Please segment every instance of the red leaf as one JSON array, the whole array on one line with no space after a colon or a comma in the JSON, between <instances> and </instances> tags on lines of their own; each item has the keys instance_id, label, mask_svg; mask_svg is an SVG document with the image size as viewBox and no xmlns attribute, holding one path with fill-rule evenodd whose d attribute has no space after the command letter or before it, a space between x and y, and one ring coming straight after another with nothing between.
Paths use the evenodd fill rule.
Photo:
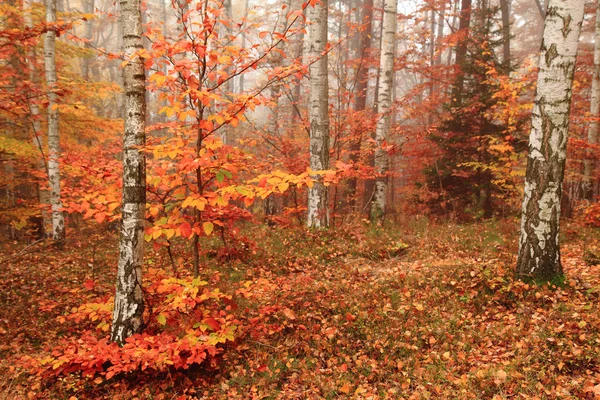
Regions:
<instances>
[{"instance_id":1,"label":"red leaf","mask_svg":"<svg viewBox=\"0 0 600 400\"><path fill-rule=\"evenodd\" d=\"M87 279L83 284L84 288L86 288L88 290L93 290L95 286L95 281L90 279Z\"/></svg>"},{"instance_id":2,"label":"red leaf","mask_svg":"<svg viewBox=\"0 0 600 400\"><path fill-rule=\"evenodd\" d=\"M258 373L259 372L265 372L268 368L269 367L265 364L263 364L261 365L257 368Z\"/></svg>"},{"instance_id":3,"label":"red leaf","mask_svg":"<svg viewBox=\"0 0 600 400\"><path fill-rule=\"evenodd\" d=\"M220 328L220 324L213 318L206 318L205 320L204 318L204 323L206 323L209 327L215 331L218 331Z\"/></svg>"}]
</instances>

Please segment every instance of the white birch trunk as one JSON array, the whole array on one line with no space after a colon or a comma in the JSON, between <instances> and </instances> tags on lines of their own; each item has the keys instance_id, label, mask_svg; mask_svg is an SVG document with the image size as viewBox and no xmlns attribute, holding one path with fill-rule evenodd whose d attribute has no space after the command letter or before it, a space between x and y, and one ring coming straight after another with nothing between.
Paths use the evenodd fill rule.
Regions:
<instances>
[{"instance_id":1,"label":"white birch trunk","mask_svg":"<svg viewBox=\"0 0 600 400\"><path fill-rule=\"evenodd\" d=\"M144 243L143 233L144 229L146 194L145 156L139 149L145 145L145 116L146 112L145 95L145 73L143 60L133 55L143 47L142 32L141 0L122 0L120 4L123 33L124 56L129 62L123 69L125 96L125 124L123 158L123 175L122 226L116 288L111 335L111 340L122 345L129 336L142 331L144 324L143 320L144 300L142 285L142 271Z\"/></svg>"},{"instance_id":2,"label":"white birch trunk","mask_svg":"<svg viewBox=\"0 0 600 400\"><path fill-rule=\"evenodd\" d=\"M58 96L56 92L57 84L55 54L56 31L50 30L46 33L44 45L44 55L47 89L48 87L48 161L47 165L50 191L50 201L52 213L52 236L54 241L61 246L64 241L65 233L64 217L62 207L60 185L60 171L59 166L60 148L58 102L57 104ZM56 21L56 0L46 0L46 22L53 25Z\"/></svg>"},{"instance_id":3,"label":"white birch trunk","mask_svg":"<svg viewBox=\"0 0 600 400\"><path fill-rule=\"evenodd\" d=\"M595 33L594 58L594 67L591 91L590 108L590 118L596 118L600 117L600 4L597 4L596 16ZM583 187L584 197L591 200L594 195L594 186L593 182L594 178L595 163L589 151L584 163L584 174ZM588 128L587 140L590 145L597 145L598 129L598 120L592 120Z\"/></svg>"},{"instance_id":4,"label":"white birch trunk","mask_svg":"<svg viewBox=\"0 0 600 400\"><path fill-rule=\"evenodd\" d=\"M329 165L329 129L328 106L328 58L325 53L327 44L328 22L328 0L323 0L322 3L318 3L313 7L309 7L308 17L310 24L308 30L308 54L309 60L319 59L310 66L310 86L309 107L310 129L310 168L315 171L326 170ZM329 226L327 189L318 175L313 176L316 181L308 193L308 215L307 226L316 228Z\"/></svg>"},{"instance_id":5,"label":"white birch trunk","mask_svg":"<svg viewBox=\"0 0 600 400\"><path fill-rule=\"evenodd\" d=\"M379 117L377 122L375 135L376 145L374 162L375 170L378 176L375 182L373 201L371 205L371 220L374 221L383 219L385 213L387 190L387 173L389 166L389 156L387 152L383 147L385 141L391 124L391 115L390 110L392 102L392 90L394 70L394 58L396 27L397 0L385 0L384 6L382 42L381 41L380 73L379 86L377 100L377 110Z\"/></svg>"},{"instance_id":6,"label":"white birch trunk","mask_svg":"<svg viewBox=\"0 0 600 400\"><path fill-rule=\"evenodd\" d=\"M584 10L584 0L550 0L546 14L544 31L539 62L539 70L535 100L532 115L532 128L529 141L529 150L522 210L521 231L517 269L517 275L522 278L549 281L562 276L559 242L562 186L566 156L566 148L568 135L570 104L578 41Z\"/></svg>"}]
</instances>

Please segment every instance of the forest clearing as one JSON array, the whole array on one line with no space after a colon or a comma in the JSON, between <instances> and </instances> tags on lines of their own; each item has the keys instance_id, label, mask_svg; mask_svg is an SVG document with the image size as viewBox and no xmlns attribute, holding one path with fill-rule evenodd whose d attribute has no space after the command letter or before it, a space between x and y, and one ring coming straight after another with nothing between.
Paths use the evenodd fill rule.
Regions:
<instances>
[{"instance_id":1,"label":"forest clearing","mask_svg":"<svg viewBox=\"0 0 600 400\"><path fill-rule=\"evenodd\" d=\"M0 9L0 399L569 399L600 400L600 145L600 1L569 0L5 0Z\"/></svg>"}]
</instances>

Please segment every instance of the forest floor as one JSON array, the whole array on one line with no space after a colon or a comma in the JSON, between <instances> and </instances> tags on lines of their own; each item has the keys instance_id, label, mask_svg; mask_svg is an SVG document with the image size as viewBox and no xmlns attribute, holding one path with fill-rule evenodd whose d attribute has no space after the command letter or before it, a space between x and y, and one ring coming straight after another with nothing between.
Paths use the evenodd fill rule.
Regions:
<instances>
[{"instance_id":1,"label":"forest floor","mask_svg":"<svg viewBox=\"0 0 600 400\"><path fill-rule=\"evenodd\" d=\"M91 232L71 237L62 252L39 244L0 265L0 399L42 398L57 399L111 398L120 399L232 399L395 398L428 399L600 399L600 267L589 260L589 253L600 254L600 231L573 223L564 225L562 258L568 281L558 287L534 286L512 280L519 224L514 219L467 225L435 224L423 218L400 223L393 229L378 231L365 227L348 227L326 232L311 232L290 228L251 227L244 231L251 245L241 249L236 260L219 261L217 239L208 242L201 278L233 296L242 322L234 343L226 345L215 366L149 376L141 372L94 382L77 376L44 379L22 367L22 356L43 356L64 336L74 334L73 321L63 319L72 307L110 295L114 286L117 238L115 234ZM165 250L147 251L146 263L170 270ZM0 261L21 250L26 244L6 243L0 247ZM183 249L175 254L188 266Z\"/></svg>"}]
</instances>

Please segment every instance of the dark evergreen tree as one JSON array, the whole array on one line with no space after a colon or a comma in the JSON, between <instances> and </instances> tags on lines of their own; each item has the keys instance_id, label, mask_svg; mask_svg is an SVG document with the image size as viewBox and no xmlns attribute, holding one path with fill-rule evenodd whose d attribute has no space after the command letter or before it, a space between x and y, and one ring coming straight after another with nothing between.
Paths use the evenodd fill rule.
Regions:
<instances>
[{"instance_id":1,"label":"dark evergreen tree","mask_svg":"<svg viewBox=\"0 0 600 400\"><path fill-rule=\"evenodd\" d=\"M437 128L430 136L430 140L438 146L441 156L425 169L426 183L430 190L439 194L429 204L433 211L439 212L451 210L463 218L489 218L493 216L498 202L496 194L500 194L513 184L500 175L499 163L503 162L502 158L505 151L523 150L525 146L524 140L519 140L511 134L505 122L496 117L494 111L503 99L502 95L498 95L502 89L501 81L493 78L508 74L508 63L501 62L493 49L502 48L503 38L498 20L498 9L475 12L467 43L467 52L461 64L449 103L444 106L444 112Z\"/></svg>"}]
</instances>

